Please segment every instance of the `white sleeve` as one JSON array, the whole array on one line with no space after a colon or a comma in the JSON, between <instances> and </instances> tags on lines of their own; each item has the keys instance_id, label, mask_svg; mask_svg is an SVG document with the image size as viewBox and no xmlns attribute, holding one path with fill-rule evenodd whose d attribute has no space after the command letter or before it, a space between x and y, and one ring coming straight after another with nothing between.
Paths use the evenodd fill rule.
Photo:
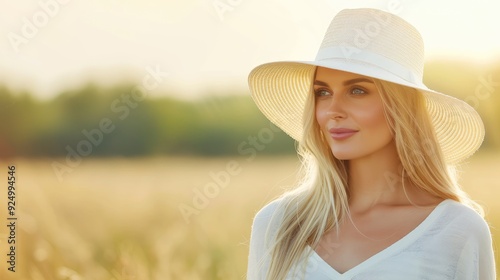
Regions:
<instances>
[{"instance_id":1,"label":"white sleeve","mask_svg":"<svg viewBox=\"0 0 500 280\"><path fill-rule=\"evenodd\" d=\"M487 224L484 222L482 229L482 236L480 236L478 247L479 253L479 280L488 279L496 279L496 272L494 254L491 233Z\"/></svg>"},{"instance_id":2,"label":"white sleeve","mask_svg":"<svg viewBox=\"0 0 500 280\"><path fill-rule=\"evenodd\" d=\"M472 225L468 225L472 227L473 233L464 246L460 257L456 274L454 280L469 280L473 279L482 280L492 280L496 279L495 262L491 234L488 226L485 221L482 219L475 221Z\"/></svg>"},{"instance_id":3,"label":"white sleeve","mask_svg":"<svg viewBox=\"0 0 500 280\"><path fill-rule=\"evenodd\" d=\"M278 226L279 216L275 212L280 200L274 200L274 201L265 206L255 215L252 227L249 252L247 274L247 280L264 280L270 264L269 244L269 240L273 240Z\"/></svg>"}]
</instances>

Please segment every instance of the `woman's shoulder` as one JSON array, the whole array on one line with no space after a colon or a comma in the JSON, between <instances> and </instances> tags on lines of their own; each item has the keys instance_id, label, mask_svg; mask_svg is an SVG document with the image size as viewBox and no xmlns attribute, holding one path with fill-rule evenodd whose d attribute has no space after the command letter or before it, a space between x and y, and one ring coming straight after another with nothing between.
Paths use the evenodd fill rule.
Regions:
<instances>
[{"instance_id":1,"label":"woman's shoulder","mask_svg":"<svg viewBox=\"0 0 500 280\"><path fill-rule=\"evenodd\" d=\"M470 237L482 238L490 235L489 227L486 221L477 211L466 205L460 202L452 200L446 200L443 204L444 208L440 219L443 226L446 226L446 230L456 230L466 234Z\"/></svg>"},{"instance_id":2,"label":"woman's shoulder","mask_svg":"<svg viewBox=\"0 0 500 280\"><path fill-rule=\"evenodd\" d=\"M260 209L256 214L254 218L253 224L253 228L265 229L266 228L273 224L275 225L279 223L283 217L284 211L284 202L285 200L282 196L273 200Z\"/></svg>"},{"instance_id":3,"label":"woman's shoulder","mask_svg":"<svg viewBox=\"0 0 500 280\"><path fill-rule=\"evenodd\" d=\"M450 248L461 248L458 254L459 258L457 264L457 275L462 275L461 279L495 279L495 266L493 246L491 233L487 222L477 211L468 206L456 201L450 201L446 205L442 221L449 220L449 224L443 223L445 226L441 228L443 232L441 240L440 238L441 245L452 243ZM436 244L435 248L440 248L439 244Z\"/></svg>"},{"instance_id":4,"label":"woman's shoulder","mask_svg":"<svg viewBox=\"0 0 500 280\"><path fill-rule=\"evenodd\" d=\"M284 211L282 211L283 198L279 198L270 202L259 210L255 216L252 224L250 244L249 263L249 273L263 273L261 268L257 269L257 267L261 267L261 265L267 265L270 260L269 250L275 239L282 220ZM254 275L253 277L249 277L249 279L262 279Z\"/></svg>"}]
</instances>

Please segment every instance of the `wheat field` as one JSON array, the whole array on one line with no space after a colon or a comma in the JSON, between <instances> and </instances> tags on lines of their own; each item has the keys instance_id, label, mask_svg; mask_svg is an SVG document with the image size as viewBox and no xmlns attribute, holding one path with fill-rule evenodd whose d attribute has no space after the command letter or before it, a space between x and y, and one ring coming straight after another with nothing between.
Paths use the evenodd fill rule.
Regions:
<instances>
[{"instance_id":1,"label":"wheat field","mask_svg":"<svg viewBox=\"0 0 500 280\"><path fill-rule=\"evenodd\" d=\"M0 279L44 280L53 279L107 279L191 279L244 279L252 219L256 212L268 202L294 184L299 164L297 157L267 157L258 155L254 158L143 158L85 159L58 179L52 165L56 161L64 164L65 159L13 159L0 164L1 183L6 187L8 166L16 165L16 255L15 272L8 271L9 235L7 216L7 188L3 187L0 196L0 219L2 223L0 230ZM461 183L471 196L485 207L494 238L495 250L499 250L500 220L500 154L481 153L474 156L462 166Z\"/></svg>"}]
</instances>

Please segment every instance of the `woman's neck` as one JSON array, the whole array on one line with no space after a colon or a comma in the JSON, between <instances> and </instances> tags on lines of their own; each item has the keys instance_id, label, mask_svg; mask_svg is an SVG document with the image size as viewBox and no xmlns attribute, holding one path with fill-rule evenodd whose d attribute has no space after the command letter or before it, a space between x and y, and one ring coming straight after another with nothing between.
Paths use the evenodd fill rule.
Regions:
<instances>
[{"instance_id":1,"label":"woman's neck","mask_svg":"<svg viewBox=\"0 0 500 280\"><path fill-rule=\"evenodd\" d=\"M405 192L402 186L402 169L395 145L392 143L384 148L369 156L357 159L350 160L348 163L348 173L349 177L348 184L349 193L350 193L349 203L351 211L363 211L368 210L376 205L385 204L393 205L408 202Z\"/></svg>"}]
</instances>

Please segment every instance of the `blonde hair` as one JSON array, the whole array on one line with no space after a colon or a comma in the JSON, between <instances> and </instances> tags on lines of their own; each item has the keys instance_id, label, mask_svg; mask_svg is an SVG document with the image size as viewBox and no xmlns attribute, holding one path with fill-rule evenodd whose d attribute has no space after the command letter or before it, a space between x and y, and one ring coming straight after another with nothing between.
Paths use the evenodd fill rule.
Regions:
<instances>
[{"instance_id":1,"label":"blonde hair","mask_svg":"<svg viewBox=\"0 0 500 280\"><path fill-rule=\"evenodd\" d=\"M305 251L308 246L315 248L325 232L335 228L346 216L349 210L348 206L349 192L347 187L348 177L346 162L339 160L334 157L321 132L315 118L315 95L310 91L304 113L304 136L298 147L304 172L304 178L297 188L282 195L283 216L270 249L270 264L266 279L285 279L289 273L295 274L301 271L305 273L307 262L301 262L304 252L309 254L313 251ZM386 119L391 129L402 166L407 178L400 178L436 197L458 201L474 209L483 215L482 209L463 192L457 183L454 167L447 165L444 159L427 112L423 93L415 89L384 81L374 80L384 105Z\"/></svg>"}]
</instances>

